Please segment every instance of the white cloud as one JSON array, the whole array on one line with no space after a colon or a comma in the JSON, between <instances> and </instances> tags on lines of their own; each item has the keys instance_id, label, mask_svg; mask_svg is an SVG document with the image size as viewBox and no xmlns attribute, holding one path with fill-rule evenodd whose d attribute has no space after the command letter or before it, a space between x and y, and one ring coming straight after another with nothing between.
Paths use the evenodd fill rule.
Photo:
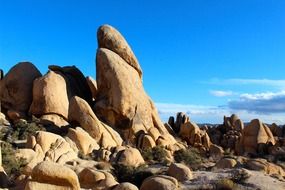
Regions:
<instances>
[{"instance_id":1,"label":"white cloud","mask_svg":"<svg viewBox=\"0 0 285 190\"><path fill-rule=\"evenodd\" d=\"M210 90L210 94L217 97L224 97L233 95L235 94L231 91L227 91L217 90Z\"/></svg>"},{"instance_id":2,"label":"white cloud","mask_svg":"<svg viewBox=\"0 0 285 190\"><path fill-rule=\"evenodd\" d=\"M228 103L229 108L233 110L245 110L249 112L264 113L268 114L279 113L285 113L285 91L281 91L279 92L269 92L263 93L251 94L245 93L247 94L241 94L239 99L230 101Z\"/></svg>"},{"instance_id":3,"label":"white cloud","mask_svg":"<svg viewBox=\"0 0 285 190\"><path fill-rule=\"evenodd\" d=\"M192 121L199 123L210 123L214 124L223 123L223 115L229 116L233 113L237 114L244 122L248 122L253 119L257 118L261 119L264 123L272 123L274 122L278 124L285 124L285 119L284 114L279 112L272 114L246 110L247 109L236 109L228 108L228 106L217 106L195 105L179 104L167 103L156 103L157 108L159 112L160 116L164 122L167 122L170 116L176 116L176 112L185 112L189 116Z\"/></svg>"},{"instance_id":4,"label":"white cloud","mask_svg":"<svg viewBox=\"0 0 285 190\"><path fill-rule=\"evenodd\" d=\"M238 78L224 79L214 78L209 81L205 83L207 83L219 85L257 85L268 86L281 88L285 88L285 80L281 80L263 79L244 79Z\"/></svg>"}]
</instances>

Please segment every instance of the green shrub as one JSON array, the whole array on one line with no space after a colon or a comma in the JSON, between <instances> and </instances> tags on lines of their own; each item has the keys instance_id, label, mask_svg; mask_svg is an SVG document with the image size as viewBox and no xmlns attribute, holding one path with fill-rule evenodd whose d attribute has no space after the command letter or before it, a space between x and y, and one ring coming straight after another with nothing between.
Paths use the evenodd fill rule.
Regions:
<instances>
[{"instance_id":1,"label":"green shrub","mask_svg":"<svg viewBox=\"0 0 285 190\"><path fill-rule=\"evenodd\" d=\"M4 169L8 176L16 176L20 174L20 171L22 167L24 167L27 163L25 159L17 159L15 156L16 150L14 149L13 148L11 144L6 142L2 142L1 144L2 158L2 165L4 168Z\"/></svg>"},{"instance_id":2,"label":"green shrub","mask_svg":"<svg viewBox=\"0 0 285 190\"><path fill-rule=\"evenodd\" d=\"M152 148L149 148L142 150L142 155L145 161L155 161L161 163L165 163L167 162L166 158L167 154L166 150L161 146L156 146Z\"/></svg>"},{"instance_id":3,"label":"green shrub","mask_svg":"<svg viewBox=\"0 0 285 190\"><path fill-rule=\"evenodd\" d=\"M137 167L127 166L120 164L115 164L117 165L113 165L113 168L115 169L112 170L114 175L117 179L119 183L125 182L129 182L137 186L138 187L140 187L143 181L148 177L152 176L153 174L152 172L146 171L145 172L145 167L144 165Z\"/></svg>"},{"instance_id":4,"label":"green shrub","mask_svg":"<svg viewBox=\"0 0 285 190\"><path fill-rule=\"evenodd\" d=\"M198 150L194 148L189 148L187 149L181 149L177 151L174 152L174 157L175 161L180 163L182 162L187 165L191 167L191 168L195 168L195 167L203 162L203 159Z\"/></svg>"},{"instance_id":5,"label":"green shrub","mask_svg":"<svg viewBox=\"0 0 285 190\"><path fill-rule=\"evenodd\" d=\"M236 184L230 179L222 179L216 182L218 183L214 184L216 185L216 189L219 190L232 190L236 189Z\"/></svg>"},{"instance_id":6,"label":"green shrub","mask_svg":"<svg viewBox=\"0 0 285 190\"><path fill-rule=\"evenodd\" d=\"M11 143L17 140L21 140L28 139L26 138L30 135L35 135L37 131L45 131L45 128L41 125L34 122L28 123L28 122L24 120L19 120L14 126L10 127L3 128L0 133L0 140L2 140Z\"/></svg>"}]
</instances>

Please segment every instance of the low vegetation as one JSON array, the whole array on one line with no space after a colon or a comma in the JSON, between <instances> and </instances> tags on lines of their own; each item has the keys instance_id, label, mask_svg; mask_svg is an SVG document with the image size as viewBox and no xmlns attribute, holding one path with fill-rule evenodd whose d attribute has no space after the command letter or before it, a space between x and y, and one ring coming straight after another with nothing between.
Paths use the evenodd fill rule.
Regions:
<instances>
[{"instance_id":1,"label":"low vegetation","mask_svg":"<svg viewBox=\"0 0 285 190\"><path fill-rule=\"evenodd\" d=\"M13 143L18 140L22 140L27 139L28 135L34 135L37 131L42 130L46 130L40 125L35 121L29 122L28 122L24 120L19 120L18 122L13 125L9 127L2 127L0 131L1 150L2 154L2 167L3 165L5 171L10 178L16 177L16 176L20 175L21 168L25 166L27 163L25 159L17 159L15 156L16 151L17 151L16 147L13 147Z\"/></svg>"},{"instance_id":2,"label":"low vegetation","mask_svg":"<svg viewBox=\"0 0 285 190\"><path fill-rule=\"evenodd\" d=\"M37 131L45 131L45 129L42 125L35 122L28 122L24 120L20 120L11 127L6 127L1 130L0 139L7 142L12 143L17 140L21 140L28 139L26 138L30 135L35 135Z\"/></svg>"},{"instance_id":3,"label":"low vegetation","mask_svg":"<svg viewBox=\"0 0 285 190\"><path fill-rule=\"evenodd\" d=\"M183 163L189 166L193 169L197 168L203 161L203 157L200 154L198 149L194 148L189 148L187 149L181 149L177 151L174 152L174 158L176 162Z\"/></svg>"},{"instance_id":4,"label":"low vegetation","mask_svg":"<svg viewBox=\"0 0 285 190\"><path fill-rule=\"evenodd\" d=\"M232 174L231 179L234 183L241 184L245 184L247 179L250 177L249 173L247 172L243 169L237 169L239 170L235 170Z\"/></svg>"},{"instance_id":5,"label":"low vegetation","mask_svg":"<svg viewBox=\"0 0 285 190\"><path fill-rule=\"evenodd\" d=\"M20 175L21 168L25 166L27 163L25 159L17 159L15 156L16 151L12 146L11 144L6 142L2 142L1 144L2 158L2 165L4 168L4 169L7 174L7 175L12 177Z\"/></svg>"},{"instance_id":6,"label":"low vegetation","mask_svg":"<svg viewBox=\"0 0 285 190\"><path fill-rule=\"evenodd\" d=\"M113 173L116 177L119 183L125 182L129 182L137 186L138 187L140 187L143 181L148 177L152 176L153 174L152 172L144 170L147 168L143 165L138 167L127 166L120 164L115 164L117 165L113 165Z\"/></svg>"},{"instance_id":7,"label":"low vegetation","mask_svg":"<svg viewBox=\"0 0 285 190\"><path fill-rule=\"evenodd\" d=\"M155 146L157 147L149 148L145 149L141 151L141 153L145 161L152 162L167 163L167 158L166 160L167 153L165 149L161 146Z\"/></svg>"}]
</instances>

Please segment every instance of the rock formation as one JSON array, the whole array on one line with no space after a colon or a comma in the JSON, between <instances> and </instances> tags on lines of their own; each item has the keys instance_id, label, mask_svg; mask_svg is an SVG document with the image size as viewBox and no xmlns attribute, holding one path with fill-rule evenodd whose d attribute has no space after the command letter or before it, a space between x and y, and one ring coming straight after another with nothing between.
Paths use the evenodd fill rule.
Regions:
<instances>
[{"instance_id":1,"label":"rock formation","mask_svg":"<svg viewBox=\"0 0 285 190\"><path fill-rule=\"evenodd\" d=\"M99 49L97 50L96 63L96 70L97 72L96 79L98 87L98 91L96 97L95 107L94 108L97 116L109 125L117 130L124 137L122 138L136 145L136 134L141 131L151 135L151 130L156 130L158 134L153 139L157 145L159 137L164 138L167 136L167 144L173 144L176 142L173 137L168 136L169 134L160 119L157 111L153 103L144 90L141 78L142 73L139 65L132 51L120 33L107 24L98 29L98 39Z\"/></svg>"},{"instance_id":2,"label":"rock formation","mask_svg":"<svg viewBox=\"0 0 285 190\"><path fill-rule=\"evenodd\" d=\"M25 115L29 109L32 101L32 97L33 81L37 78L41 76L41 74L37 68L33 64L29 62L20 62L9 70L9 71L0 82L0 100L2 108L20 113L20 115Z\"/></svg>"},{"instance_id":3,"label":"rock formation","mask_svg":"<svg viewBox=\"0 0 285 190\"><path fill-rule=\"evenodd\" d=\"M91 108L87 102L79 97L75 96L70 100L69 113L69 120L72 122L76 122L84 129L89 133L91 137L93 137L100 146L105 148L110 147L115 147L122 144L122 140L119 134L113 129L99 120L93 112Z\"/></svg>"},{"instance_id":4,"label":"rock formation","mask_svg":"<svg viewBox=\"0 0 285 190\"><path fill-rule=\"evenodd\" d=\"M246 126L242 132L242 137L240 141L240 149L243 149L242 152L250 153L255 154L259 153L260 154L264 154L267 150L268 147L265 146L270 145L275 145L276 142L269 128L259 120L257 119L253 119L248 126Z\"/></svg>"},{"instance_id":5,"label":"rock formation","mask_svg":"<svg viewBox=\"0 0 285 190\"><path fill-rule=\"evenodd\" d=\"M181 125L179 133L179 136L184 140L190 145L200 148L204 148L207 150L210 148L211 142L209 137L206 131L200 129L194 122L189 121Z\"/></svg>"},{"instance_id":6,"label":"rock formation","mask_svg":"<svg viewBox=\"0 0 285 190\"><path fill-rule=\"evenodd\" d=\"M42 77L38 78L34 81L33 90L33 101L30 107L30 113L34 115L39 117L52 114L52 115L56 115L67 121L68 117L68 111L69 101L66 82L63 76L53 71L49 71L47 74Z\"/></svg>"},{"instance_id":7,"label":"rock formation","mask_svg":"<svg viewBox=\"0 0 285 190\"><path fill-rule=\"evenodd\" d=\"M258 176L263 180L274 181L274 188L283 190L285 186L284 180L285 176L284 166L285 150L284 128L273 124L269 127L257 119L251 121L249 125L245 126L240 118L234 114L229 117L224 116L224 122L220 125L200 127L195 123L183 112L178 112L176 118L170 117L168 123L163 124L153 102L145 92L142 81L142 70L137 59L123 36L115 29L108 25L103 25L97 30L98 48L96 56L96 81L91 77L85 77L76 66L48 66L49 70L43 77L34 65L28 62L22 62L16 65L3 77L3 73L0 68L0 101L1 105L0 118L0 188L35 190L44 189L58 189L67 190L71 189L122 190L146 190L159 189L163 190L184 189L216 189L221 182L221 177L240 182L238 186L254 188L257 180L249 181ZM250 175L243 167L251 169ZM240 181L252 177L246 183ZM267 175L273 175L274 179Z\"/></svg>"},{"instance_id":8,"label":"rock formation","mask_svg":"<svg viewBox=\"0 0 285 190\"><path fill-rule=\"evenodd\" d=\"M181 112L178 112L176 116L176 120L175 121L173 116L169 117L168 123L171 127L175 133L179 133L182 123L183 124L191 120L189 118L185 113Z\"/></svg>"}]
</instances>

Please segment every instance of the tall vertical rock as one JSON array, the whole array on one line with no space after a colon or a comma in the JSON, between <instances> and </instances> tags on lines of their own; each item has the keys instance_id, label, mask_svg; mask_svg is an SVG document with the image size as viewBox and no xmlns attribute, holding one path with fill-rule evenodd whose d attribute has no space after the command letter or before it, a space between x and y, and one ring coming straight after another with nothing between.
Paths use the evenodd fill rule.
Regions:
<instances>
[{"instance_id":1,"label":"tall vertical rock","mask_svg":"<svg viewBox=\"0 0 285 190\"><path fill-rule=\"evenodd\" d=\"M98 41L99 47L97 51L96 62L96 78L98 89L94 110L99 118L120 132L124 139L128 141L134 142L138 134L149 134L157 144L174 144L176 141L168 132L159 118L158 113L153 103L144 90L141 78L142 78L142 72L138 62L128 44L119 32L109 25L103 25L98 30Z\"/></svg>"}]
</instances>

